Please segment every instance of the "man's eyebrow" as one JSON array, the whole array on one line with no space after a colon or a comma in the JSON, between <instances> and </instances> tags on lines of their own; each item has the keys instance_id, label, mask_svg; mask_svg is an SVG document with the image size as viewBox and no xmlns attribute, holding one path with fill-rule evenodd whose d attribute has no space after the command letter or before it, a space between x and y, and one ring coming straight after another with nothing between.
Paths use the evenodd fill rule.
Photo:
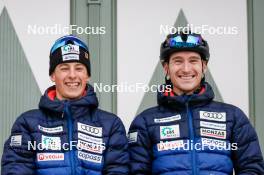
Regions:
<instances>
[{"instance_id":1,"label":"man's eyebrow","mask_svg":"<svg viewBox=\"0 0 264 175\"><path fill-rule=\"evenodd\" d=\"M69 66L66 64L60 64L58 65L59 67L64 66Z\"/></svg>"},{"instance_id":2,"label":"man's eyebrow","mask_svg":"<svg viewBox=\"0 0 264 175\"><path fill-rule=\"evenodd\" d=\"M182 57L180 56L176 56L174 57L170 58L172 59L182 59Z\"/></svg>"},{"instance_id":3,"label":"man's eyebrow","mask_svg":"<svg viewBox=\"0 0 264 175\"><path fill-rule=\"evenodd\" d=\"M189 59L200 59L200 57L196 56L193 56L189 57Z\"/></svg>"},{"instance_id":4,"label":"man's eyebrow","mask_svg":"<svg viewBox=\"0 0 264 175\"><path fill-rule=\"evenodd\" d=\"M80 67L78 66L85 67L83 64L79 63L74 66L76 67Z\"/></svg>"}]
</instances>

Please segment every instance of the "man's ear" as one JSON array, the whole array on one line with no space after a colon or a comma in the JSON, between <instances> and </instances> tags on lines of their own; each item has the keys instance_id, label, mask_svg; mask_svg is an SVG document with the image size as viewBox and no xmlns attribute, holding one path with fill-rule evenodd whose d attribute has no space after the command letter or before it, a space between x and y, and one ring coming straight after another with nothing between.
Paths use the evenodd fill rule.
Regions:
<instances>
[{"instance_id":1,"label":"man's ear","mask_svg":"<svg viewBox=\"0 0 264 175\"><path fill-rule=\"evenodd\" d=\"M166 76L168 74L169 66L167 62L163 63L163 71Z\"/></svg>"},{"instance_id":2,"label":"man's ear","mask_svg":"<svg viewBox=\"0 0 264 175\"><path fill-rule=\"evenodd\" d=\"M90 78L91 78L88 74L87 77L86 82L89 83L90 82Z\"/></svg>"},{"instance_id":3,"label":"man's ear","mask_svg":"<svg viewBox=\"0 0 264 175\"><path fill-rule=\"evenodd\" d=\"M203 67L203 73L205 74L207 70L207 65L208 61L206 61L202 60L202 65L203 63L202 69Z\"/></svg>"},{"instance_id":4,"label":"man's ear","mask_svg":"<svg viewBox=\"0 0 264 175\"><path fill-rule=\"evenodd\" d=\"M50 76L50 80L53 82L55 82L55 78L54 71Z\"/></svg>"}]
</instances>

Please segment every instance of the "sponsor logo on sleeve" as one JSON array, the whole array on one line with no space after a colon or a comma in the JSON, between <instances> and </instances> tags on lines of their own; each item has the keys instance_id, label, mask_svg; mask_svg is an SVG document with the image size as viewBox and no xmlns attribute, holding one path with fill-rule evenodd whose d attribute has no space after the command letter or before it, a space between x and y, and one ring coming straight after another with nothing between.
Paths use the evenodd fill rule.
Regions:
<instances>
[{"instance_id":1,"label":"sponsor logo on sleeve","mask_svg":"<svg viewBox=\"0 0 264 175\"><path fill-rule=\"evenodd\" d=\"M78 158L83 160L92 162L97 163L101 163L102 161L102 156L97 155L89 153L81 152L83 151L78 151Z\"/></svg>"},{"instance_id":2,"label":"sponsor logo on sleeve","mask_svg":"<svg viewBox=\"0 0 264 175\"><path fill-rule=\"evenodd\" d=\"M164 118L155 118L154 121L156 123L164 123L169 122L176 121L181 119L181 115L178 114L178 115L168 117Z\"/></svg>"},{"instance_id":3,"label":"sponsor logo on sleeve","mask_svg":"<svg viewBox=\"0 0 264 175\"><path fill-rule=\"evenodd\" d=\"M80 133L78 133L78 138L89 142L101 144L103 143L103 139L101 138L97 138L87 135Z\"/></svg>"},{"instance_id":4,"label":"sponsor logo on sleeve","mask_svg":"<svg viewBox=\"0 0 264 175\"><path fill-rule=\"evenodd\" d=\"M132 132L128 134L128 142L131 143L137 142L138 132Z\"/></svg>"},{"instance_id":5,"label":"sponsor logo on sleeve","mask_svg":"<svg viewBox=\"0 0 264 175\"><path fill-rule=\"evenodd\" d=\"M85 133L95 136L100 137L102 137L102 127L96 127L81 123L78 122L78 130Z\"/></svg>"},{"instance_id":6,"label":"sponsor logo on sleeve","mask_svg":"<svg viewBox=\"0 0 264 175\"><path fill-rule=\"evenodd\" d=\"M63 127L61 126L49 128L41 126L42 125L38 125L39 130L40 130L47 133L56 133L63 132Z\"/></svg>"},{"instance_id":7,"label":"sponsor logo on sleeve","mask_svg":"<svg viewBox=\"0 0 264 175\"><path fill-rule=\"evenodd\" d=\"M60 137L51 137L42 135L42 149L56 150L60 150L61 148L61 141Z\"/></svg>"},{"instance_id":8,"label":"sponsor logo on sleeve","mask_svg":"<svg viewBox=\"0 0 264 175\"><path fill-rule=\"evenodd\" d=\"M104 149L105 149L105 148L104 144L99 144L87 142L80 140L78 140L78 142L77 147L82 150L85 150L90 152L102 154Z\"/></svg>"},{"instance_id":9,"label":"sponsor logo on sleeve","mask_svg":"<svg viewBox=\"0 0 264 175\"><path fill-rule=\"evenodd\" d=\"M11 136L11 139L10 146L21 146L22 142L22 135L13 135L15 136Z\"/></svg>"},{"instance_id":10,"label":"sponsor logo on sleeve","mask_svg":"<svg viewBox=\"0 0 264 175\"><path fill-rule=\"evenodd\" d=\"M175 141L171 141L161 142L157 144L157 150L160 151L173 150L178 149L184 147L184 143L183 140L177 140Z\"/></svg>"},{"instance_id":11,"label":"sponsor logo on sleeve","mask_svg":"<svg viewBox=\"0 0 264 175\"><path fill-rule=\"evenodd\" d=\"M212 112L204 111L200 111L200 119L211 120L216 121L220 121L225 122L226 120L226 113L224 112Z\"/></svg>"},{"instance_id":12,"label":"sponsor logo on sleeve","mask_svg":"<svg viewBox=\"0 0 264 175\"><path fill-rule=\"evenodd\" d=\"M168 126L160 126L160 139L165 139L176 138L180 137L180 134L179 125L172 125Z\"/></svg>"},{"instance_id":13,"label":"sponsor logo on sleeve","mask_svg":"<svg viewBox=\"0 0 264 175\"><path fill-rule=\"evenodd\" d=\"M220 147L218 148L222 147L220 148L226 148L226 141L218 140L216 139L202 138L202 145L207 146Z\"/></svg>"},{"instance_id":14,"label":"sponsor logo on sleeve","mask_svg":"<svg viewBox=\"0 0 264 175\"><path fill-rule=\"evenodd\" d=\"M57 161L64 160L64 153L37 153L37 161Z\"/></svg>"},{"instance_id":15,"label":"sponsor logo on sleeve","mask_svg":"<svg viewBox=\"0 0 264 175\"><path fill-rule=\"evenodd\" d=\"M226 139L226 131L220 130L211 129L205 128L200 128L200 132L201 136L204 136L217 138L222 139Z\"/></svg>"},{"instance_id":16,"label":"sponsor logo on sleeve","mask_svg":"<svg viewBox=\"0 0 264 175\"><path fill-rule=\"evenodd\" d=\"M226 124L216 123L210 122L200 121L200 126L202 127L211 128L215 129L226 130Z\"/></svg>"}]
</instances>

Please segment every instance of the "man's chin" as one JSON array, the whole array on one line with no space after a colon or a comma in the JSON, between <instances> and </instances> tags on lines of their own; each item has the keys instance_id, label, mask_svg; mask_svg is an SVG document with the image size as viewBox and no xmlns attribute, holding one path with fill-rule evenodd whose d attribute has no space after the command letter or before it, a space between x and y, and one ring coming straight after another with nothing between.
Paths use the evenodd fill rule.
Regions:
<instances>
[{"instance_id":1,"label":"man's chin","mask_svg":"<svg viewBox=\"0 0 264 175\"><path fill-rule=\"evenodd\" d=\"M76 94L69 94L65 95L65 98L71 100L78 99L82 96L78 93L79 94L74 93Z\"/></svg>"},{"instance_id":2,"label":"man's chin","mask_svg":"<svg viewBox=\"0 0 264 175\"><path fill-rule=\"evenodd\" d=\"M186 87L181 89L181 91L185 94L191 94L197 89L193 86L187 88Z\"/></svg>"}]
</instances>

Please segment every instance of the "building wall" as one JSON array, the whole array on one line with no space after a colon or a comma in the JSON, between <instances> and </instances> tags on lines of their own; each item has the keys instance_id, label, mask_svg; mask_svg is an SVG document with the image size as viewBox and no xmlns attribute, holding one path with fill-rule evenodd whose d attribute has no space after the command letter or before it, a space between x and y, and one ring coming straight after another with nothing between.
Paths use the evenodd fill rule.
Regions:
<instances>
[{"instance_id":1,"label":"building wall","mask_svg":"<svg viewBox=\"0 0 264 175\"><path fill-rule=\"evenodd\" d=\"M264 28L263 17L263 13L264 1L260 0L248 0L248 17L249 39L249 60L248 58L249 64L249 72L250 102L249 100L250 108L250 112L251 120L255 127L257 131L262 149L262 154L264 151L264 134L263 129L264 119L263 115L264 97L263 88L264 90L263 72L264 58L263 60L264 38L263 32Z\"/></svg>"}]
</instances>

